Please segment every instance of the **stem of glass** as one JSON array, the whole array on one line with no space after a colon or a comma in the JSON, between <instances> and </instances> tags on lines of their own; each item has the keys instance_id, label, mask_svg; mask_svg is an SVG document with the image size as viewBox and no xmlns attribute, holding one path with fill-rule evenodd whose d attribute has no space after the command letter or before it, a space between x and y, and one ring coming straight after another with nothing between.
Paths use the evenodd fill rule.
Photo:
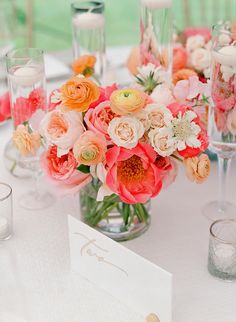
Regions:
<instances>
[{"instance_id":1,"label":"stem of glass","mask_svg":"<svg viewBox=\"0 0 236 322\"><path fill-rule=\"evenodd\" d=\"M218 206L219 212L225 212L226 204L225 195L226 197L226 190L227 180L229 172L231 162L231 158L221 157L223 156L218 155L218 159L219 177L219 187Z\"/></svg>"}]
</instances>

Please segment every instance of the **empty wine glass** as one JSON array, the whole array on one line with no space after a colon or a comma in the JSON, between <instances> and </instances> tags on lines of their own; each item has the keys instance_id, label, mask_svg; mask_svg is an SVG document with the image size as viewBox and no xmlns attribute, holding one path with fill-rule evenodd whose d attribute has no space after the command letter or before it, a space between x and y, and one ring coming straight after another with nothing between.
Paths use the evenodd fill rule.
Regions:
<instances>
[{"instance_id":1,"label":"empty wine glass","mask_svg":"<svg viewBox=\"0 0 236 322\"><path fill-rule=\"evenodd\" d=\"M212 52L211 75L211 89L212 103L209 110L208 129L210 144L210 148L218 155L219 177L219 193L218 200L208 203L203 210L205 216L212 220L235 216L236 212L236 205L230 203L226 201L226 184L231 161L236 152L236 31L227 24L220 24L213 27L212 40Z\"/></svg>"}]
</instances>

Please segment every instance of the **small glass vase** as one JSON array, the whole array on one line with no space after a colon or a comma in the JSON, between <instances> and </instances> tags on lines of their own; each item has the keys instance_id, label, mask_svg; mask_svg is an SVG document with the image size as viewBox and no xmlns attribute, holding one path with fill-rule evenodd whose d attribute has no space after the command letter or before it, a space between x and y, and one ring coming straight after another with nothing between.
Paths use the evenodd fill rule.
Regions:
<instances>
[{"instance_id":1,"label":"small glass vase","mask_svg":"<svg viewBox=\"0 0 236 322\"><path fill-rule=\"evenodd\" d=\"M100 186L99 182L93 181L80 191L80 204L81 218L85 223L101 232L102 233L116 241L123 241L130 240L139 236L147 230L150 224L150 200L144 204L127 204L121 201L117 195L113 194L110 196L105 197L103 201L96 201L97 193Z\"/></svg>"}]
</instances>

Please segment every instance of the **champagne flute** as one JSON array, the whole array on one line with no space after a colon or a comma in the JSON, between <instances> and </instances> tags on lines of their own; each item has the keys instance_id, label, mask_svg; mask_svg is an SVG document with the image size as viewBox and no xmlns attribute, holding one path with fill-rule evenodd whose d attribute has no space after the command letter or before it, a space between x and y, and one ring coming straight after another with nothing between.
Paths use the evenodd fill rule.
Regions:
<instances>
[{"instance_id":1,"label":"champagne flute","mask_svg":"<svg viewBox=\"0 0 236 322\"><path fill-rule=\"evenodd\" d=\"M217 154L218 158L219 176L219 191L218 200L208 203L203 209L204 215L211 220L215 220L235 216L236 212L236 205L226 201L226 184L232 158L236 152L236 31L228 24L218 24L213 27L212 38L212 51L211 74L211 89L212 103L209 110L208 128L208 132L210 140L210 149Z\"/></svg>"}]
</instances>

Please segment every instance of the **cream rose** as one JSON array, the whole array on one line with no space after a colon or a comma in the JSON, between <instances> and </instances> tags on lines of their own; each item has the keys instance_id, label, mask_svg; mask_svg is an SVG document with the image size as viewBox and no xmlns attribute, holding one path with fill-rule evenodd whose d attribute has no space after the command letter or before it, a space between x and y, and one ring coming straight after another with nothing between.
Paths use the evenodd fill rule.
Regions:
<instances>
[{"instance_id":1,"label":"cream rose","mask_svg":"<svg viewBox=\"0 0 236 322\"><path fill-rule=\"evenodd\" d=\"M16 129L13 133L13 135L12 139L15 146L18 150L20 154L24 156L35 155L41 144L41 140L40 136L38 132L34 132L30 133L27 127L23 125L18 125Z\"/></svg>"},{"instance_id":2,"label":"cream rose","mask_svg":"<svg viewBox=\"0 0 236 322\"><path fill-rule=\"evenodd\" d=\"M151 122L148 116L148 112L145 110L143 110L141 111L132 115L136 118L143 124L145 131L148 131L150 129L151 123Z\"/></svg>"},{"instance_id":3,"label":"cream rose","mask_svg":"<svg viewBox=\"0 0 236 322\"><path fill-rule=\"evenodd\" d=\"M155 129L150 131L149 134L150 143L154 149L159 155L164 157L169 156L175 151L176 147L175 143L173 139L173 134L171 130L167 128L164 128L160 129Z\"/></svg>"},{"instance_id":4,"label":"cream rose","mask_svg":"<svg viewBox=\"0 0 236 322\"><path fill-rule=\"evenodd\" d=\"M192 52L190 60L191 65L197 70L200 71L202 71L206 69L210 66L210 53L207 49L203 48L198 48Z\"/></svg>"},{"instance_id":5,"label":"cream rose","mask_svg":"<svg viewBox=\"0 0 236 322\"><path fill-rule=\"evenodd\" d=\"M149 118L151 125L150 123L151 128L160 128L171 125L171 122L173 118L172 114L169 109L164 106L165 105L154 104L150 104L146 106L145 110L148 114L148 118Z\"/></svg>"},{"instance_id":6,"label":"cream rose","mask_svg":"<svg viewBox=\"0 0 236 322\"><path fill-rule=\"evenodd\" d=\"M228 113L227 120L227 127L228 131L229 131L234 135L236 135L236 106Z\"/></svg>"},{"instance_id":7,"label":"cream rose","mask_svg":"<svg viewBox=\"0 0 236 322\"><path fill-rule=\"evenodd\" d=\"M187 39L186 48L188 52L194 51L195 49L203 47L205 43L204 37L201 35L194 35L196 36L192 36Z\"/></svg>"},{"instance_id":8,"label":"cream rose","mask_svg":"<svg viewBox=\"0 0 236 322\"><path fill-rule=\"evenodd\" d=\"M192 181L196 181L196 183L202 183L206 180L210 173L210 162L209 157L205 154L201 154L200 157L185 158L183 162L186 170L186 174L189 180Z\"/></svg>"},{"instance_id":9,"label":"cream rose","mask_svg":"<svg viewBox=\"0 0 236 322\"><path fill-rule=\"evenodd\" d=\"M110 136L113 142L118 146L124 147L128 149L131 149L135 147L138 143L139 139L143 136L144 132L144 127L142 123L142 122L135 118L130 116L124 116L122 117L115 117L110 123L108 129L108 133Z\"/></svg>"},{"instance_id":10,"label":"cream rose","mask_svg":"<svg viewBox=\"0 0 236 322\"><path fill-rule=\"evenodd\" d=\"M59 157L68 153L68 152L73 146L75 142L81 134L85 131L82 122L82 114L78 112L72 111L66 111L64 112L60 110L54 110L54 111L47 113L43 119L40 124L40 133L47 141L51 145L55 145L58 147L57 152Z\"/></svg>"},{"instance_id":11,"label":"cream rose","mask_svg":"<svg viewBox=\"0 0 236 322\"><path fill-rule=\"evenodd\" d=\"M163 105L162 104L166 106L174 102L174 98L170 89L166 84L160 84L162 85L158 85L153 91L151 95L152 101L161 105Z\"/></svg>"}]
</instances>

